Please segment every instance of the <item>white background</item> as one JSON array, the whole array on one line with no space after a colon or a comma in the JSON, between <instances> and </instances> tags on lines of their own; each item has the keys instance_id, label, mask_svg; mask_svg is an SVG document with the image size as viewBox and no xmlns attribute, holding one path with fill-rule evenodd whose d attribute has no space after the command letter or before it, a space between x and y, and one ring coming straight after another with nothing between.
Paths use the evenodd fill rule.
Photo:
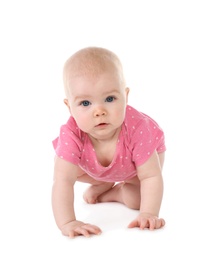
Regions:
<instances>
[{"instance_id":1,"label":"white background","mask_svg":"<svg viewBox=\"0 0 211 260\"><path fill-rule=\"evenodd\" d=\"M0 122L1 152L0 189L0 259L88 259L116 259L132 257L138 259L189 259L193 256L197 259L211 259L210 244L211 225L210 198L210 166L211 126L210 122L211 52L211 12L210 1L201 0L153 1L96 0L42 1L6 1L0 0ZM51 193L54 153L51 141L58 136L60 124L65 123L69 115L63 101L62 69L64 63L69 56L79 49L88 46L101 46L116 52L122 61L128 86L131 90L129 100L129 104L153 117L165 130L167 150L163 175L165 186L164 198L160 214L167 222L164 229L152 232L127 229L127 225L138 213L116 203L110 204L86 205L81 198L85 185L76 184L76 212L79 219L99 225L104 232L100 236L87 238L79 237L71 240L61 235L54 222L51 207Z\"/></svg>"}]
</instances>

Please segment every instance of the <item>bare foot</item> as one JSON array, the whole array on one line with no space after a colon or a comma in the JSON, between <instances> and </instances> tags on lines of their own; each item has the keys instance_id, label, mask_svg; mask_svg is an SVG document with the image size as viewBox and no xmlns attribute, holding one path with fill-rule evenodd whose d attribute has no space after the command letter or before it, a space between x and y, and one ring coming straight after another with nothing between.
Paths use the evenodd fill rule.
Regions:
<instances>
[{"instance_id":1,"label":"bare foot","mask_svg":"<svg viewBox=\"0 0 211 260\"><path fill-rule=\"evenodd\" d=\"M83 197L86 202L90 204L94 204L96 203L101 201L98 201L98 197L105 192L109 190L113 187L114 183L103 183L101 184L95 185L91 185L84 193Z\"/></svg>"},{"instance_id":2,"label":"bare foot","mask_svg":"<svg viewBox=\"0 0 211 260\"><path fill-rule=\"evenodd\" d=\"M98 201L101 202L118 202L123 203L122 194L122 189L124 185L124 183L119 183L115 185L110 189L103 193L98 197Z\"/></svg>"},{"instance_id":3,"label":"bare foot","mask_svg":"<svg viewBox=\"0 0 211 260\"><path fill-rule=\"evenodd\" d=\"M140 207L140 186L136 184L122 182L115 185L110 189L103 193L98 197L98 201L101 202L118 202L123 204L132 209L139 209Z\"/></svg>"}]
</instances>

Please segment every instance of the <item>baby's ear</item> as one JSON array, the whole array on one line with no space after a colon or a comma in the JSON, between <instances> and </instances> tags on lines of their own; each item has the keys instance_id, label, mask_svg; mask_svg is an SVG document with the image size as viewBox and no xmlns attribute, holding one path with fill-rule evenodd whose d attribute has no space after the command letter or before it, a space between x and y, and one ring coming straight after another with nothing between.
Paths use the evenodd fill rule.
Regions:
<instances>
[{"instance_id":1,"label":"baby's ear","mask_svg":"<svg viewBox=\"0 0 211 260\"><path fill-rule=\"evenodd\" d=\"M63 101L66 106L67 106L70 113L71 113L71 111L68 99L64 99Z\"/></svg>"},{"instance_id":2,"label":"baby's ear","mask_svg":"<svg viewBox=\"0 0 211 260\"><path fill-rule=\"evenodd\" d=\"M126 96L126 103L128 103L128 97L130 89L127 87L125 88Z\"/></svg>"}]
</instances>

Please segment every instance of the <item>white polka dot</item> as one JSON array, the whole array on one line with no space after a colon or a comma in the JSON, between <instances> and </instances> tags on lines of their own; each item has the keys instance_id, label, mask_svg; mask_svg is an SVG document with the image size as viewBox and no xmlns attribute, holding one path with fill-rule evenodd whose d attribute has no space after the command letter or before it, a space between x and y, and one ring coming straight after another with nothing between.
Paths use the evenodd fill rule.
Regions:
<instances>
[{"instance_id":1,"label":"white polka dot","mask_svg":"<svg viewBox=\"0 0 211 260\"><path fill-rule=\"evenodd\" d=\"M135 126L132 126L133 129L135 129Z\"/></svg>"},{"instance_id":2,"label":"white polka dot","mask_svg":"<svg viewBox=\"0 0 211 260\"><path fill-rule=\"evenodd\" d=\"M59 157L63 159L63 156L61 156Z\"/></svg>"},{"instance_id":3,"label":"white polka dot","mask_svg":"<svg viewBox=\"0 0 211 260\"><path fill-rule=\"evenodd\" d=\"M140 135L141 134L144 132L140 131Z\"/></svg>"},{"instance_id":4,"label":"white polka dot","mask_svg":"<svg viewBox=\"0 0 211 260\"><path fill-rule=\"evenodd\" d=\"M139 154L135 155L138 157L139 157Z\"/></svg>"},{"instance_id":5,"label":"white polka dot","mask_svg":"<svg viewBox=\"0 0 211 260\"><path fill-rule=\"evenodd\" d=\"M150 155L150 152L148 152L148 155Z\"/></svg>"},{"instance_id":6,"label":"white polka dot","mask_svg":"<svg viewBox=\"0 0 211 260\"><path fill-rule=\"evenodd\" d=\"M156 141L157 140L160 138L156 137Z\"/></svg>"},{"instance_id":7,"label":"white polka dot","mask_svg":"<svg viewBox=\"0 0 211 260\"><path fill-rule=\"evenodd\" d=\"M144 145L142 144L144 143L140 143L140 146Z\"/></svg>"},{"instance_id":8,"label":"white polka dot","mask_svg":"<svg viewBox=\"0 0 211 260\"><path fill-rule=\"evenodd\" d=\"M66 143L65 141L65 145L68 145L67 141Z\"/></svg>"},{"instance_id":9,"label":"white polka dot","mask_svg":"<svg viewBox=\"0 0 211 260\"><path fill-rule=\"evenodd\" d=\"M74 153L72 153L72 156L74 156Z\"/></svg>"}]
</instances>

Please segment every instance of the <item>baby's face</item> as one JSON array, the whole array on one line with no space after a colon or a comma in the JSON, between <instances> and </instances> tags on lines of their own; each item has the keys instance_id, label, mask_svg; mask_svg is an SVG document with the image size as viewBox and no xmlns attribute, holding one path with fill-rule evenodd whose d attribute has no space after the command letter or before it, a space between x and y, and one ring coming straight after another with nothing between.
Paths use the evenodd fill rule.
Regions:
<instances>
[{"instance_id":1,"label":"baby's face","mask_svg":"<svg viewBox=\"0 0 211 260\"><path fill-rule=\"evenodd\" d=\"M118 129L120 129L125 117L125 111L129 89L124 87L120 81L118 76L114 73L106 72L94 77L89 77L87 76L71 78L69 81L69 86L70 84L68 103L69 108L72 115L75 119L78 126L81 130L87 133L92 137L96 139L103 140L110 139L115 134Z\"/></svg>"}]
</instances>

